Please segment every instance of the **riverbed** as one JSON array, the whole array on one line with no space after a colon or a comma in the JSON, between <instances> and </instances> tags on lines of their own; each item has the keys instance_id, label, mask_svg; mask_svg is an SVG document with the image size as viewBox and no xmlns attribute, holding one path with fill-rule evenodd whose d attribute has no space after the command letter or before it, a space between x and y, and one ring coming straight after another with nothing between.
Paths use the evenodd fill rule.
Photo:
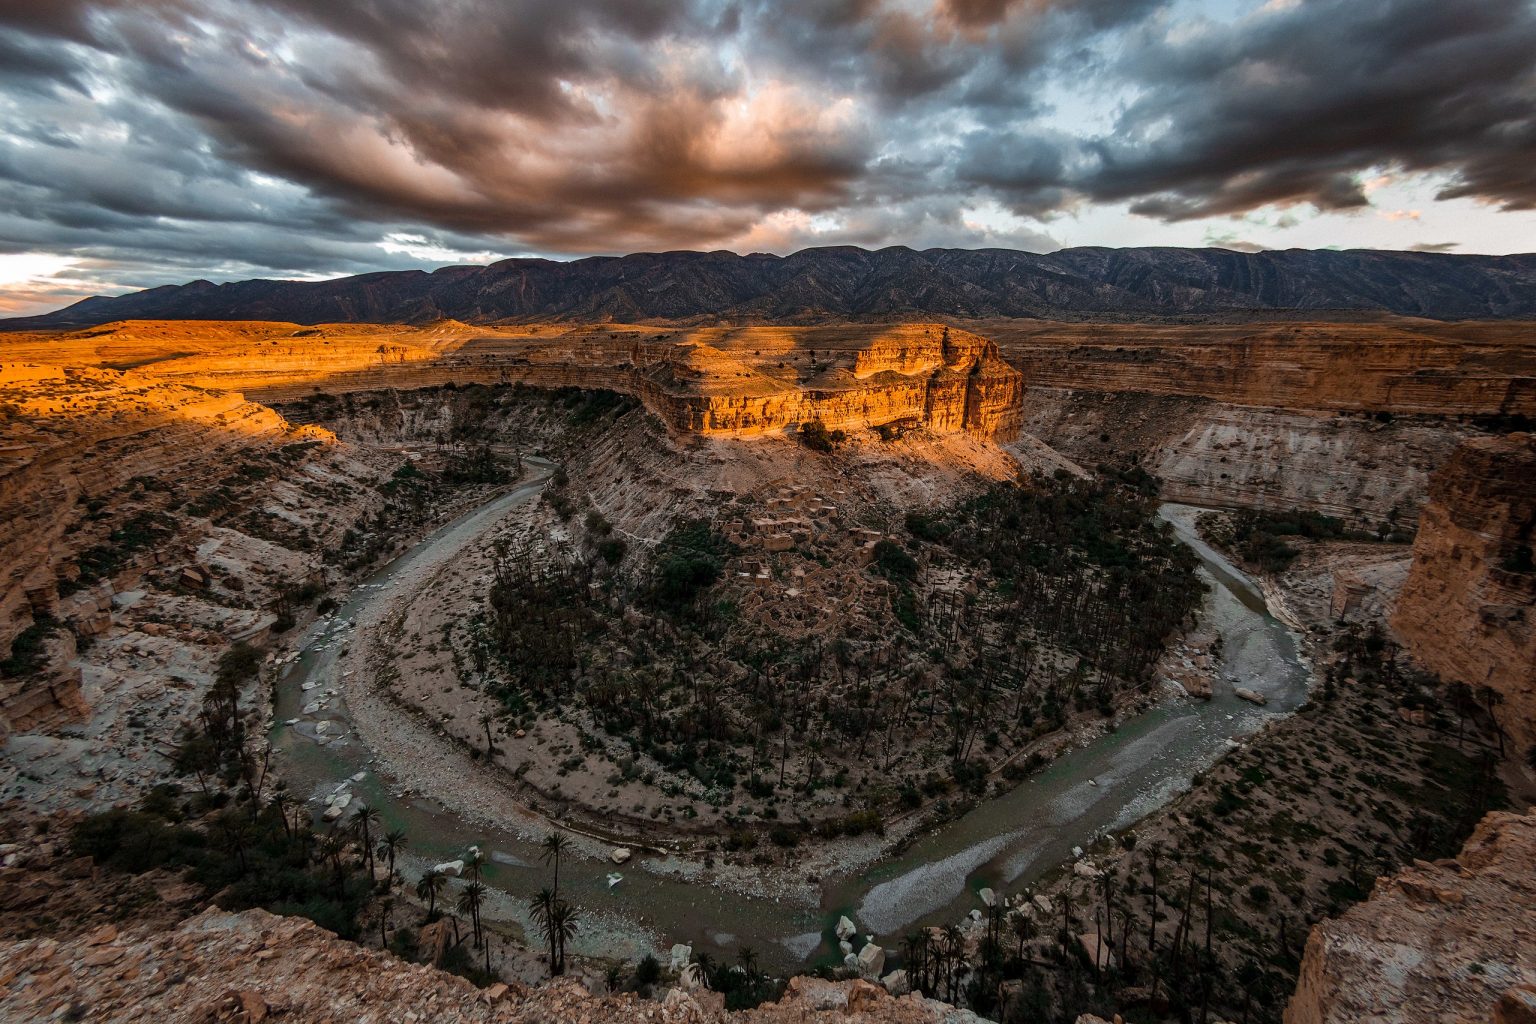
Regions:
<instances>
[{"instance_id":1,"label":"riverbed","mask_svg":"<svg viewBox=\"0 0 1536 1024\"><path fill-rule=\"evenodd\" d=\"M1277 716L1289 714L1305 700L1309 675L1293 633L1269 613L1257 587L1197 536L1193 507L1165 504L1160 512L1201 559L1200 577L1210 587L1200 614L1222 637L1219 674L1210 701L1169 696L1147 711L1065 753L1037 774L862 870L820 881L821 905L732 892L710 884L704 871L695 882L677 862L642 856L618 869L591 844L560 867L561 892L583 909L585 923L571 951L581 954L631 959L681 941L726 958L749 945L766 967L788 971L834 955L831 925L845 913L889 947L920 925L954 923L979 904L974 894L984 886L1008 893L1031 883L1101 836L1128 827L1187 788L1193 776ZM454 859L475 843L491 857L484 879L496 892L485 916L527 926L524 901L550 880L537 845L549 826L533 814L465 814L467 793L495 781L465 778L463 792L441 794L442 802L404 790L411 766L378 759L353 728L338 665L359 629L373 628L387 599L464 550L521 503L536 498L541 481L521 485L438 529L357 587L335 613L307 633L300 655L278 679L273 740L283 779L319 813L323 800L347 780L354 798L380 810L387 827L404 827L411 840L403 870L411 878L432 863ZM1234 696L1237 685L1266 695L1262 708Z\"/></svg>"}]
</instances>

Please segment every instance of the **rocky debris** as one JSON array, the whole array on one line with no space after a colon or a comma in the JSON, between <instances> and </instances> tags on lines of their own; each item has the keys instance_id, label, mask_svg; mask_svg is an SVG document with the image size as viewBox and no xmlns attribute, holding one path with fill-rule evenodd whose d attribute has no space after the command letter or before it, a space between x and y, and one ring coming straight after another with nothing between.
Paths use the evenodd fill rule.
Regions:
<instances>
[{"instance_id":1,"label":"rocky debris","mask_svg":"<svg viewBox=\"0 0 1536 1024\"><path fill-rule=\"evenodd\" d=\"M306 1024L389 1024L412 1021L440 1024L833 1024L977 1024L977 1016L915 994L898 997L867 981L831 982L813 978L792 978L783 999L746 1012L726 1013L718 993L670 989L660 1001L645 1001L632 994L594 996L575 980L563 979L535 988L499 982L481 990L462 978L342 941L307 920L251 911L236 914L210 909L171 930L102 928L88 936L0 942L0 1019L21 1024L87 1015L92 1020L152 1020L160 1024L212 1024L218 1022L302 1021Z\"/></svg>"},{"instance_id":2,"label":"rocky debris","mask_svg":"<svg viewBox=\"0 0 1536 1024\"><path fill-rule=\"evenodd\" d=\"M1379 879L1369 900L1314 928L1306 947L1297 990L1285 1012L1285 1024L1435 1024L1447 1020L1523 1020L1536 992L1536 882L1531 873L1536 860L1536 813L1520 815L1497 811L1485 817L1456 859L1431 863L1419 861L1395 875Z\"/></svg>"},{"instance_id":3,"label":"rocky debris","mask_svg":"<svg viewBox=\"0 0 1536 1024\"><path fill-rule=\"evenodd\" d=\"M1504 701L1495 713L1520 750L1536 741L1536 563L1531 555L1536 538L1536 434L1518 433L1497 437L1480 437L1464 442L1432 480L1413 549L1413 563L1391 623L1417 661L1445 680L1492 688Z\"/></svg>"}]
</instances>

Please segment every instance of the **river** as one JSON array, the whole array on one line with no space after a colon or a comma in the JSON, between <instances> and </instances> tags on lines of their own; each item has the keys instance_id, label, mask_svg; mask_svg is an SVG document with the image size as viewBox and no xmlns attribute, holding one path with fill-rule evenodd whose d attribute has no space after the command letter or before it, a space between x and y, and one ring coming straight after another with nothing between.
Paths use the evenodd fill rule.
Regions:
<instances>
[{"instance_id":1,"label":"river","mask_svg":"<svg viewBox=\"0 0 1536 1024\"><path fill-rule=\"evenodd\" d=\"M836 956L831 926L845 912L889 947L920 925L954 923L979 904L974 894L983 886L1010 892L1039 878L1106 833L1125 828L1187 788L1193 776L1274 717L1291 713L1305 700L1309 675L1292 632L1267 612L1263 598L1242 573L1202 542L1192 526L1196 508L1165 504L1160 512L1201 558L1200 575L1210 588L1200 614L1222 634L1220 675L1211 701L1169 697L1111 732L1065 753L1036 775L862 871L823 880L821 907L749 897L683 878L674 863L665 875L647 869L643 858L622 867L623 882L609 886L613 865L599 856L566 860L561 869L561 892L584 909L584 924L572 952L630 959L681 941L726 958L751 945L763 966L786 971ZM495 826L469 820L422 796L398 797L389 772L358 739L339 691L337 657L392 593L463 550L515 506L537 495L539 481L528 482L439 528L354 589L337 611L306 634L300 656L278 679L272 741L282 776L294 792L320 801L350 777L354 794L381 812L387 827L404 827L411 840L403 870L412 877L429 864L458 857L472 843L490 854L485 880L494 892L485 916L528 926L522 901L549 881L537 843L541 830L524 820ZM1263 708L1239 699L1232 693L1235 684L1266 694Z\"/></svg>"}]
</instances>

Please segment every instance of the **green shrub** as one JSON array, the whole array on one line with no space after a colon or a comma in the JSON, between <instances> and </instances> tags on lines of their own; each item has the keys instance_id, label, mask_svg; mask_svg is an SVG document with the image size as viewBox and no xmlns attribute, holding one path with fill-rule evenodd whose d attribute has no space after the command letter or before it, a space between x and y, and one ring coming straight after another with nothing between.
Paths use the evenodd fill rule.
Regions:
<instances>
[{"instance_id":1,"label":"green shrub","mask_svg":"<svg viewBox=\"0 0 1536 1024\"><path fill-rule=\"evenodd\" d=\"M821 452L830 452L839 444L846 440L846 433L841 430L829 431L821 421L809 421L801 424L798 434L799 441L806 448Z\"/></svg>"},{"instance_id":2,"label":"green shrub","mask_svg":"<svg viewBox=\"0 0 1536 1024\"><path fill-rule=\"evenodd\" d=\"M876 543L874 550L874 565L877 571L889 578L894 580L913 581L918 573L918 563L907 551L892 541L886 539Z\"/></svg>"}]
</instances>

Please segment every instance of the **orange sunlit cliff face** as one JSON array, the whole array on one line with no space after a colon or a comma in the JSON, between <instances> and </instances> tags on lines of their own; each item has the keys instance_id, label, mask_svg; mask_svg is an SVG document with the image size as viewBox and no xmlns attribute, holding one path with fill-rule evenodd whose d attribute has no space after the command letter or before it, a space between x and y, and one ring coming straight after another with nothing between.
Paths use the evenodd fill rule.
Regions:
<instances>
[{"instance_id":1,"label":"orange sunlit cliff face","mask_svg":"<svg viewBox=\"0 0 1536 1024\"><path fill-rule=\"evenodd\" d=\"M546 388L603 388L639 397L671 427L682 432L744 436L784 431L815 420L831 430L892 424L1010 439L1018 433L1022 376L1000 358L993 342L961 329L921 324L881 327L666 329L633 326L477 328L449 321L432 327L333 325L310 327L272 323L205 324L149 321L121 324L65 335L9 336L1 349L8 360L65 360L121 369L135 378L241 391L264 402L291 399L319 390L337 392L456 383L517 383Z\"/></svg>"}]
</instances>

